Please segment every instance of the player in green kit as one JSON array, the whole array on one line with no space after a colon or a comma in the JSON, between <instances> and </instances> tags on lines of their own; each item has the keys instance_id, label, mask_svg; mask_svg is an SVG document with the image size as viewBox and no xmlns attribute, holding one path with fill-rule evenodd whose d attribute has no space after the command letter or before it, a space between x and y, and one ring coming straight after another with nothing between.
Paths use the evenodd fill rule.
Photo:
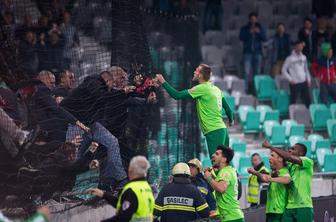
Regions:
<instances>
[{"instance_id":1,"label":"player in green kit","mask_svg":"<svg viewBox=\"0 0 336 222\"><path fill-rule=\"evenodd\" d=\"M249 168L248 172L259 177L263 182L269 183L267 194L266 213L266 222L281 222L283 217L283 213L285 212L288 196L287 185L291 182L291 178L288 170L285 164L284 159L275 152L272 151L269 159L271 168L272 169L271 176L267 174L263 174L257 171L253 168Z\"/></svg>"},{"instance_id":2,"label":"player in green kit","mask_svg":"<svg viewBox=\"0 0 336 222\"><path fill-rule=\"evenodd\" d=\"M204 64L200 64L196 69L194 73L193 81L198 81L199 84L191 88L191 89L179 91L175 89L167 82L165 80L161 74L157 74L156 77L157 82L159 82L171 97L177 100L182 99L196 99L196 105L197 113L200 123L202 132L206 138L209 154L210 156L215 152L218 145L224 144L228 147L229 143L228 131L224 122L222 118L222 109L223 107L228 117L231 125L233 121L234 114L226 101L223 96L223 94L219 88L215 86L209 81L211 76L211 69L208 65Z\"/></svg>"},{"instance_id":3,"label":"player in green kit","mask_svg":"<svg viewBox=\"0 0 336 222\"><path fill-rule=\"evenodd\" d=\"M231 166L230 163L234 155L234 151L228 147L222 145L218 145L216 152L212 156L213 168L219 169L218 170L215 178L210 169L206 169L204 173L204 177L215 191L216 196L216 200L219 213L220 220L223 222L244 222L244 215L242 210L241 210L238 198L238 181L236 169Z\"/></svg>"},{"instance_id":4,"label":"player in green kit","mask_svg":"<svg viewBox=\"0 0 336 222\"><path fill-rule=\"evenodd\" d=\"M288 187L288 200L287 204L286 209L283 215L282 222L313 222L313 206L312 202L311 191L313 172L313 160L305 156L307 151L306 145L298 143L289 149L289 152L276 148L272 147L269 142L265 141L263 144L263 147L267 148L279 154L282 158L288 162L287 167L289 171L292 181Z\"/></svg>"}]
</instances>

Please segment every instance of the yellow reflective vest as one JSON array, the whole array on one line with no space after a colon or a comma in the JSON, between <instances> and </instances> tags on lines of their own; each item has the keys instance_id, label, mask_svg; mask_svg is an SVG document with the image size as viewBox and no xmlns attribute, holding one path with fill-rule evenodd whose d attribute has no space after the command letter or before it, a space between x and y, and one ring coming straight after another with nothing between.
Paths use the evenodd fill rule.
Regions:
<instances>
[{"instance_id":1,"label":"yellow reflective vest","mask_svg":"<svg viewBox=\"0 0 336 222\"><path fill-rule=\"evenodd\" d=\"M119 197L117 205L117 209L118 211L121 207L121 199L125 191L129 189L132 189L136 196L138 201L138 208L136 212L134 213L132 219L129 221L134 222L152 222L153 220L153 214L154 206L155 202L151 187L150 186L147 181L142 180L140 181L132 181L127 184L126 185L123 189L120 196Z\"/></svg>"}]
</instances>

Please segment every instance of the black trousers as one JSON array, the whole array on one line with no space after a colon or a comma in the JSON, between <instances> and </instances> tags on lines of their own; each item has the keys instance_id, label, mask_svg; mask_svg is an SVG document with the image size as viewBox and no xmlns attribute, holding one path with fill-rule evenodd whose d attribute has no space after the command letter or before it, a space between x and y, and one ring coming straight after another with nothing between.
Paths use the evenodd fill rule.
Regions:
<instances>
[{"instance_id":1,"label":"black trousers","mask_svg":"<svg viewBox=\"0 0 336 222\"><path fill-rule=\"evenodd\" d=\"M309 87L307 81L304 81L306 82L295 84L291 84L290 87L290 100L291 104L293 104L297 103L297 99L300 97L302 101L306 106L308 109L311 102L311 100L309 91Z\"/></svg>"}]
</instances>

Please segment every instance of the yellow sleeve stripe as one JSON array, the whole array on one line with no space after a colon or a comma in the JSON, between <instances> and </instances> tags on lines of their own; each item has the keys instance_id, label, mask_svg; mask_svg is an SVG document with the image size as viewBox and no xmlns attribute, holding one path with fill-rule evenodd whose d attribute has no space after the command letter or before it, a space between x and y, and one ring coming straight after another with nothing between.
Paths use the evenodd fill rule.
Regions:
<instances>
[{"instance_id":1,"label":"yellow sleeve stripe","mask_svg":"<svg viewBox=\"0 0 336 222\"><path fill-rule=\"evenodd\" d=\"M174 205L166 205L164 206L163 207L163 211L170 210L177 210L184 211L195 212L195 208L193 207L188 206Z\"/></svg>"},{"instance_id":2,"label":"yellow sleeve stripe","mask_svg":"<svg viewBox=\"0 0 336 222\"><path fill-rule=\"evenodd\" d=\"M156 204L154 205L154 209L159 211L163 211L163 207L160 206Z\"/></svg>"},{"instance_id":3,"label":"yellow sleeve stripe","mask_svg":"<svg viewBox=\"0 0 336 222\"><path fill-rule=\"evenodd\" d=\"M202 205L197 207L196 210L197 211L201 211L207 208L208 208L208 204L206 203L205 203Z\"/></svg>"},{"instance_id":4,"label":"yellow sleeve stripe","mask_svg":"<svg viewBox=\"0 0 336 222\"><path fill-rule=\"evenodd\" d=\"M207 189L202 187L198 187L199 191L204 194L207 195L208 194L208 190Z\"/></svg>"}]
</instances>

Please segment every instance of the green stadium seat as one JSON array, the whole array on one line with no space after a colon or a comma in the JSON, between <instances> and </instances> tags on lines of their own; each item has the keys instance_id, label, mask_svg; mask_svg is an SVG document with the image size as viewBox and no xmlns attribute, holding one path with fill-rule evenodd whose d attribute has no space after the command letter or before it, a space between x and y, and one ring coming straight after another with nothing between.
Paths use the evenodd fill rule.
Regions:
<instances>
[{"instance_id":1,"label":"green stadium seat","mask_svg":"<svg viewBox=\"0 0 336 222\"><path fill-rule=\"evenodd\" d=\"M247 113L246 120L244 124L243 129L244 133L259 133L261 129L260 122L260 112L256 111L251 111Z\"/></svg>"},{"instance_id":2,"label":"green stadium seat","mask_svg":"<svg viewBox=\"0 0 336 222\"><path fill-rule=\"evenodd\" d=\"M313 134L309 135L307 139L312 142L312 151L313 157L315 157L316 151L316 145L317 141L323 140L323 137L320 135L316 134Z\"/></svg>"},{"instance_id":3,"label":"green stadium seat","mask_svg":"<svg viewBox=\"0 0 336 222\"><path fill-rule=\"evenodd\" d=\"M240 143L244 141L239 138L234 137L230 137L229 144L229 148L230 146L232 149L232 144L235 143Z\"/></svg>"},{"instance_id":4,"label":"green stadium seat","mask_svg":"<svg viewBox=\"0 0 336 222\"><path fill-rule=\"evenodd\" d=\"M255 108L257 109L255 110L260 112L260 122L263 123L265 119L266 113L266 112L271 111L272 111L272 108L270 106L266 105L259 105Z\"/></svg>"},{"instance_id":5,"label":"green stadium seat","mask_svg":"<svg viewBox=\"0 0 336 222\"><path fill-rule=\"evenodd\" d=\"M331 149L331 144L329 139L324 139L320 140L317 140L315 146L315 151L322 148Z\"/></svg>"},{"instance_id":6,"label":"green stadium seat","mask_svg":"<svg viewBox=\"0 0 336 222\"><path fill-rule=\"evenodd\" d=\"M272 134L272 129L274 126L278 126L280 125L278 121L270 120L264 122L264 126L263 126L266 137L269 140L271 138Z\"/></svg>"},{"instance_id":7,"label":"green stadium seat","mask_svg":"<svg viewBox=\"0 0 336 222\"><path fill-rule=\"evenodd\" d=\"M273 146L280 147L284 147L287 143L286 139L285 130L286 130L284 126L280 126L274 126L272 129L272 135L269 141Z\"/></svg>"},{"instance_id":8,"label":"green stadium seat","mask_svg":"<svg viewBox=\"0 0 336 222\"><path fill-rule=\"evenodd\" d=\"M224 94L224 97L232 111L235 113L235 97L228 95L225 96ZM227 117L225 111L223 107L222 111L222 115L224 119L225 118Z\"/></svg>"},{"instance_id":9,"label":"green stadium seat","mask_svg":"<svg viewBox=\"0 0 336 222\"><path fill-rule=\"evenodd\" d=\"M318 88L314 89L312 91L313 98L313 102L314 104L318 104L322 102L320 99L320 89ZM334 102L336 102L335 98L334 100L330 95L328 99L328 104L330 104Z\"/></svg>"},{"instance_id":10,"label":"green stadium seat","mask_svg":"<svg viewBox=\"0 0 336 222\"><path fill-rule=\"evenodd\" d=\"M320 102L320 89L316 88L312 90L313 99L313 103L315 104L319 104Z\"/></svg>"},{"instance_id":11,"label":"green stadium seat","mask_svg":"<svg viewBox=\"0 0 336 222\"><path fill-rule=\"evenodd\" d=\"M239 161L239 166L238 171L240 176L247 176L249 175L247 171L247 168L251 167L251 158L249 157L241 157Z\"/></svg>"},{"instance_id":12,"label":"green stadium seat","mask_svg":"<svg viewBox=\"0 0 336 222\"><path fill-rule=\"evenodd\" d=\"M304 129L305 129L303 124L297 124L299 125L295 125L291 126L290 131L290 135L288 136L302 136L303 138L304 134Z\"/></svg>"},{"instance_id":13,"label":"green stadium seat","mask_svg":"<svg viewBox=\"0 0 336 222\"><path fill-rule=\"evenodd\" d=\"M295 145L295 144L301 142L299 141L303 141L306 139L304 137L300 136L291 136L289 139L289 144L291 147Z\"/></svg>"},{"instance_id":14,"label":"green stadium seat","mask_svg":"<svg viewBox=\"0 0 336 222\"><path fill-rule=\"evenodd\" d=\"M237 169L239 169L239 164L240 160L242 157L246 157L245 153L239 152L235 152L234 155L232 162L233 166Z\"/></svg>"},{"instance_id":15,"label":"green stadium seat","mask_svg":"<svg viewBox=\"0 0 336 222\"><path fill-rule=\"evenodd\" d=\"M247 113L251 111L255 111L254 107L250 106L242 105L244 106L240 106L238 109L238 114L240 122L243 123L246 121Z\"/></svg>"},{"instance_id":16,"label":"green stadium seat","mask_svg":"<svg viewBox=\"0 0 336 222\"><path fill-rule=\"evenodd\" d=\"M157 69L161 69L160 59L158 50L154 49L156 48L150 47L150 54L153 66L155 67L151 67L155 69L153 70Z\"/></svg>"},{"instance_id":17,"label":"green stadium seat","mask_svg":"<svg viewBox=\"0 0 336 222\"><path fill-rule=\"evenodd\" d=\"M334 103L330 105L330 109L331 115L333 119L336 119L336 103Z\"/></svg>"},{"instance_id":18,"label":"green stadium seat","mask_svg":"<svg viewBox=\"0 0 336 222\"><path fill-rule=\"evenodd\" d=\"M287 116L289 111L289 97L288 93L284 90L277 90L279 91L274 91L272 97L272 105L273 109L275 109L279 111L281 116Z\"/></svg>"},{"instance_id":19,"label":"green stadium seat","mask_svg":"<svg viewBox=\"0 0 336 222\"><path fill-rule=\"evenodd\" d=\"M317 161L317 162L321 169L325 168L324 167L325 155L329 154L333 154L332 153L330 149L326 149L322 148L316 151Z\"/></svg>"},{"instance_id":20,"label":"green stadium seat","mask_svg":"<svg viewBox=\"0 0 336 222\"><path fill-rule=\"evenodd\" d=\"M254 83L257 99L260 101L265 101L272 100L272 97L273 93L276 89L275 81L273 80L271 76L267 75L256 75L254 78Z\"/></svg>"},{"instance_id":21,"label":"green stadium seat","mask_svg":"<svg viewBox=\"0 0 336 222\"><path fill-rule=\"evenodd\" d=\"M322 104L311 104L309 108L310 113L311 117L313 130L318 131L323 131L327 129L327 120L331 118L330 110L328 109L326 105Z\"/></svg>"},{"instance_id":22,"label":"green stadium seat","mask_svg":"<svg viewBox=\"0 0 336 222\"><path fill-rule=\"evenodd\" d=\"M165 61L163 65L164 70L168 78L172 83L174 86L178 85L182 76L182 69L181 65L177 64L179 63L175 61Z\"/></svg>"},{"instance_id":23,"label":"green stadium seat","mask_svg":"<svg viewBox=\"0 0 336 222\"><path fill-rule=\"evenodd\" d=\"M327 122L328 133L330 140L332 144L336 144L336 119L329 119Z\"/></svg>"},{"instance_id":24,"label":"green stadium seat","mask_svg":"<svg viewBox=\"0 0 336 222\"><path fill-rule=\"evenodd\" d=\"M246 151L246 143L242 141L238 143L233 143L231 147L235 152L240 152L245 153Z\"/></svg>"},{"instance_id":25,"label":"green stadium seat","mask_svg":"<svg viewBox=\"0 0 336 222\"><path fill-rule=\"evenodd\" d=\"M324 160L324 166L323 171L326 172L336 172L336 154L326 154Z\"/></svg>"},{"instance_id":26,"label":"green stadium seat","mask_svg":"<svg viewBox=\"0 0 336 222\"><path fill-rule=\"evenodd\" d=\"M264 121L271 120L279 121L280 115L279 111L277 110L273 110L271 111L267 111L265 115Z\"/></svg>"},{"instance_id":27,"label":"green stadium seat","mask_svg":"<svg viewBox=\"0 0 336 222\"><path fill-rule=\"evenodd\" d=\"M297 122L295 120L287 119L285 120L283 120L281 124L283 126L285 126L286 130L286 137L290 137L290 130L292 126L297 125Z\"/></svg>"}]
</instances>

